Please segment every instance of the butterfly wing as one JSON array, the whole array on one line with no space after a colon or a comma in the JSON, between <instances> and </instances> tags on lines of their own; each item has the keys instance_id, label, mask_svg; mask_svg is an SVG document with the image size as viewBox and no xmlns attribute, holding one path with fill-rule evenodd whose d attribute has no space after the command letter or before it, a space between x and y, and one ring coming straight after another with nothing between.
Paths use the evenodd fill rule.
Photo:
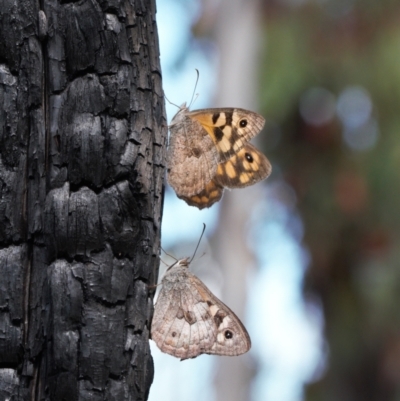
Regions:
<instances>
[{"instance_id":1,"label":"butterfly wing","mask_svg":"<svg viewBox=\"0 0 400 401\"><path fill-rule=\"evenodd\" d=\"M175 272L167 273L163 280L163 286L161 290L155 307L151 331L152 337L161 351L182 359L193 358L210 350L216 340L217 330L212 320L207 302L203 298L196 285L192 285L191 275L186 268L180 268L187 270L184 275L180 274L180 278L177 278Z\"/></svg>"},{"instance_id":2,"label":"butterfly wing","mask_svg":"<svg viewBox=\"0 0 400 401\"><path fill-rule=\"evenodd\" d=\"M259 133L265 124L265 119L260 115L254 112L238 108L219 108L217 109L201 109L187 112L187 116L191 119L200 123L204 130L209 134L218 150L220 161L227 161L244 146L248 141Z\"/></svg>"},{"instance_id":3,"label":"butterfly wing","mask_svg":"<svg viewBox=\"0 0 400 401\"><path fill-rule=\"evenodd\" d=\"M226 162L219 165L214 180L218 184L224 187L231 188L239 188L252 185L266 178L270 175L272 169L269 161L263 153L248 142L238 153L233 156Z\"/></svg>"},{"instance_id":4,"label":"butterfly wing","mask_svg":"<svg viewBox=\"0 0 400 401\"><path fill-rule=\"evenodd\" d=\"M201 192L191 197L186 197L180 196L180 198L184 200L187 204L191 206L195 206L199 209L207 208L212 206L212 205L220 200L223 194L224 189L222 185L218 184L215 180L211 180Z\"/></svg>"},{"instance_id":5,"label":"butterfly wing","mask_svg":"<svg viewBox=\"0 0 400 401\"><path fill-rule=\"evenodd\" d=\"M212 322L217 332L216 338L212 345L212 347L204 350L204 353L228 356L235 356L240 355L248 351L251 347L251 341L248 333L244 326L234 312L221 301L206 287L202 281L193 275L193 281L199 292L208 306L208 314L212 317Z\"/></svg>"},{"instance_id":6,"label":"butterfly wing","mask_svg":"<svg viewBox=\"0 0 400 401\"><path fill-rule=\"evenodd\" d=\"M209 207L222 197L223 187L234 188L247 186L266 178L270 173L271 167L266 157L252 146L247 141L259 133L265 122L264 118L259 114L242 109L229 108L217 109L203 109L190 111L184 104L173 119L170 126L170 138L167 156L168 174L168 182L175 191L178 197L182 198L189 204L200 208Z\"/></svg>"},{"instance_id":7,"label":"butterfly wing","mask_svg":"<svg viewBox=\"0 0 400 401\"><path fill-rule=\"evenodd\" d=\"M212 139L202 127L198 121L192 119L187 116L188 112L187 108L183 106L173 119L170 126L170 136L167 157L168 181L171 186L179 196L191 196L201 192L211 180L215 174L219 160L218 151Z\"/></svg>"},{"instance_id":8,"label":"butterfly wing","mask_svg":"<svg viewBox=\"0 0 400 401\"><path fill-rule=\"evenodd\" d=\"M218 310L213 318L218 328L217 337L212 347L207 352L207 354L212 354L230 356L236 356L248 352L251 347L251 341L247 331L237 316L224 304L218 300Z\"/></svg>"},{"instance_id":9,"label":"butterfly wing","mask_svg":"<svg viewBox=\"0 0 400 401\"><path fill-rule=\"evenodd\" d=\"M195 206L200 209L208 208L221 199L225 187L230 188L239 188L254 184L268 177L271 172L271 165L266 157L259 150L248 142L239 152L230 158L227 162L219 164L217 170L216 174L213 178L200 193L190 197L186 197L180 196L185 202L191 206Z\"/></svg>"},{"instance_id":10,"label":"butterfly wing","mask_svg":"<svg viewBox=\"0 0 400 401\"><path fill-rule=\"evenodd\" d=\"M151 330L152 338L162 351L182 359L193 358L201 354L238 355L248 351L251 346L249 335L240 321L233 312L209 291L202 281L188 271L186 267L176 267L171 269L164 277L162 282L163 286L160 292L155 308Z\"/></svg>"}]
</instances>

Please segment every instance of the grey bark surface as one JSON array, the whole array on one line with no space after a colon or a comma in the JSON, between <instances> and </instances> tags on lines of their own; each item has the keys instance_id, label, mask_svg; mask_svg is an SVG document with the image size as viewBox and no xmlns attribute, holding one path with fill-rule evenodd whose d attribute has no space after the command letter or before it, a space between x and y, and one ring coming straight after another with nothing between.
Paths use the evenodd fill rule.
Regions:
<instances>
[{"instance_id":1,"label":"grey bark surface","mask_svg":"<svg viewBox=\"0 0 400 401\"><path fill-rule=\"evenodd\" d=\"M66 400L146 400L153 377L153 364L149 347L149 326L152 310L152 293L148 288L156 281L162 211L166 126L154 1L128 0L87 0L73 1L51 0L0 0L0 365L0 400Z\"/></svg>"}]
</instances>

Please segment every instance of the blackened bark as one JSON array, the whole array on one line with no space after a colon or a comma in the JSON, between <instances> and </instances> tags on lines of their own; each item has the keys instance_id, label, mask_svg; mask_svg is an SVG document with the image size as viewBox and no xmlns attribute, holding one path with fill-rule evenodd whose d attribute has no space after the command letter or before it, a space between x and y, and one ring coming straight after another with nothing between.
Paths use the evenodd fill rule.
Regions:
<instances>
[{"instance_id":1,"label":"blackened bark","mask_svg":"<svg viewBox=\"0 0 400 401\"><path fill-rule=\"evenodd\" d=\"M7 400L146 400L153 375L153 369L148 340L152 302L148 287L156 278L160 237L166 129L154 1L128 0L0 0L0 375L0 401Z\"/></svg>"}]
</instances>

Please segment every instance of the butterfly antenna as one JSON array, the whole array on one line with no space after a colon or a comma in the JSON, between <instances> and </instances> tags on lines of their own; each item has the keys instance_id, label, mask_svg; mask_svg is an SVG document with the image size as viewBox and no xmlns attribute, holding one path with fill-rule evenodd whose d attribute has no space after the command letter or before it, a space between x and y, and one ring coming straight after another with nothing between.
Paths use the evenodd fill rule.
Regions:
<instances>
[{"instance_id":1,"label":"butterfly antenna","mask_svg":"<svg viewBox=\"0 0 400 401\"><path fill-rule=\"evenodd\" d=\"M190 108L190 107L194 101L195 100L196 100L198 95L196 93L196 99L194 99L195 97L195 93L199 79L199 73L198 69L195 69L197 74L197 77L194 89L190 103L188 108Z\"/></svg>"},{"instance_id":2,"label":"butterfly antenna","mask_svg":"<svg viewBox=\"0 0 400 401\"><path fill-rule=\"evenodd\" d=\"M169 265L163 260L162 259L160 256L160 261L166 266L168 267Z\"/></svg>"},{"instance_id":3,"label":"butterfly antenna","mask_svg":"<svg viewBox=\"0 0 400 401\"><path fill-rule=\"evenodd\" d=\"M206 224L204 222L203 224L203 229L197 245L192 257L189 262L190 263L192 262L195 256L199 246L202 238L204 234L206 228Z\"/></svg>"},{"instance_id":4,"label":"butterfly antenna","mask_svg":"<svg viewBox=\"0 0 400 401\"><path fill-rule=\"evenodd\" d=\"M207 252L203 252L203 254L196 259L196 261L200 259L207 254L205 253Z\"/></svg>"},{"instance_id":5,"label":"butterfly antenna","mask_svg":"<svg viewBox=\"0 0 400 401\"><path fill-rule=\"evenodd\" d=\"M176 261L178 261L178 259L173 256L165 251L162 247L163 246L160 246L161 250L167 255ZM162 263L164 263L168 266L165 262ZM161 258L160 259L161 261Z\"/></svg>"},{"instance_id":6,"label":"butterfly antenna","mask_svg":"<svg viewBox=\"0 0 400 401\"><path fill-rule=\"evenodd\" d=\"M166 99L170 104L176 106L179 110L180 108L181 107L176 104L170 101L164 93L164 96Z\"/></svg>"}]
</instances>

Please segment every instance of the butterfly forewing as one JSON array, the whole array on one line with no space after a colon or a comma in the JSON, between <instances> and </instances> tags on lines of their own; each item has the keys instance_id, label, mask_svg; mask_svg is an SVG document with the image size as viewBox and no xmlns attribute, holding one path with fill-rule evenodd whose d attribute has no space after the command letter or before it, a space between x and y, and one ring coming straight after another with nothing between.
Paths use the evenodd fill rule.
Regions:
<instances>
[{"instance_id":1,"label":"butterfly forewing","mask_svg":"<svg viewBox=\"0 0 400 401\"><path fill-rule=\"evenodd\" d=\"M235 155L225 163L221 163L218 167L216 175L214 178L215 182L224 187L231 188L240 188L252 185L268 177L271 172L271 165L266 157L252 145L248 143Z\"/></svg>"},{"instance_id":2,"label":"butterfly forewing","mask_svg":"<svg viewBox=\"0 0 400 401\"><path fill-rule=\"evenodd\" d=\"M212 347L204 351L204 353L230 356L234 356L242 354L248 351L251 347L251 341L247 331L239 319L229 307L228 307L214 295L211 292L197 277L193 275L194 283L195 281L197 287L202 294L203 299L207 302L209 314L211 315L213 325L216 327L217 333L215 341L212 346Z\"/></svg>"},{"instance_id":3,"label":"butterfly forewing","mask_svg":"<svg viewBox=\"0 0 400 401\"><path fill-rule=\"evenodd\" d=\"M247 110L236 108L222 108L220 109L202 109L188 112L188 116L192 119L197 120L207 132L209 134L218 150L221 162L227 160L242 148L248 141L259 133L265 124L265 120L261 115Z\"/></svg>"},{"instance_id":4,"label":"butterfly forewing","mask_svg":"<svg viewBox=\"0 0 400 401\"><path fill-rule=\"evenodd\" d=\"M220 303L224 306L222 307L214 318L220 322L218 326L217 340L212 347L207 353L212 354L231 356L240 355L247 352L251 347L251 341L247 331L235 314L224 304Z\"/></svg>"},{"instance_id":5,"label":"butterfly forewing","mask_svg":"<svg viewBox=\"0 0 400 401\"><path fill-rule=\"evenodd\" d=\"M212 206L215 202L219 201L223 194L224 187L231 188L239 188L252 185L268 177L271 172L271 166L267 158L251 144L247 143L239 152L230 158L227 162L219 164L214 179L209 182L201 192L191 197L179 197L186 201L189 205L198 207L200 209Z\"/></svg>"}]
</instances>

